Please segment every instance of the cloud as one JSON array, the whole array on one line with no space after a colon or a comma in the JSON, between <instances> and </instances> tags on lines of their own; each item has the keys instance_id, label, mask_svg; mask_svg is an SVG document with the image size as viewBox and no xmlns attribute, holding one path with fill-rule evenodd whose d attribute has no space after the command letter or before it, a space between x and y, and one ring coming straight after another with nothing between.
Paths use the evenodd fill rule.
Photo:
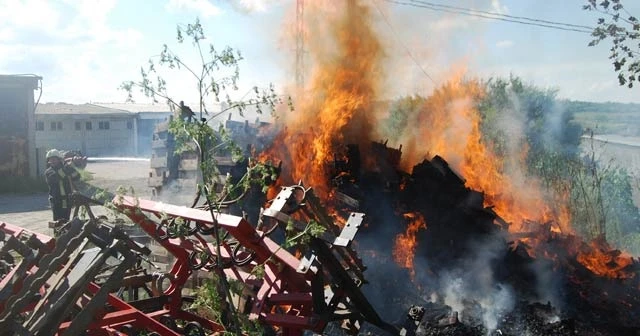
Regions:
<instances>
[{"instance_id":1,"label":"cloud","mask_svg":"<svg viewBox=\"0 0 640 336\"><path fill-rule=\"evenodd\" d=\"M432 22L430 25L431 30L435 33L449 32L452 31L467 28L470 26L472 19L459 15L449 15L437 20Z\"/></svg>"},{"instance_id":2,"label":"cloud","mask_svg":"<svg viewBox=\"0 0 640 336\"><path fill-rule=\"evenodd\" d=\"M266 6L268 5L265 3L269 1L263 0L240 0L240 5L244 8L249 11L255 11L262 12L266 11Z\"/></svg>"},{"instance_id":3,"label":"cloud","mask_svg":"<svg viewBox=\"0 0 640 336\"><path fill-rule=\"evenodd\" d=\"M464 30L470 29L473 25L485 25L491 23L492 20L471 15L471 16L458 13L438 12L438 18L431 23L431 29L437 32L441 31ZM500 14L506 14L509 12L507 7L501 4L500 0L483 0L485 1L480 1L474 6L469 7L474 10L487 11Z\"/></svg>"},{"instance_id":4,"label":"cloud","mask_svg":"<svg viewBox=\"0 0 640 336\"><path fill-rule=\"evenodd\" d=\"M3 8L0 12L0 22L3 22L5 26L20 28L29 27L33 27L54 28L58 26L60 19L59 13L55 10L53 5L48 0L26 0L22 1L14 0L0 0L0 8Z\"/></svg>"},{"instance_id":5,"label":"cloud","mask_svg":"<svg viewBox=\"0 0 640 336\"><path fill-rule=\"evenodd\" d=\"M108 22L118 1L114 0L60 0L56 1L38 0L0 0L0 8L4 8L0 15L0 73L34 73L43 77L43 103L50 99L79 103L83 103L114 91L118 84L121 69L125 69L138 52L136 48L144 36L139 31L129 28L115 28ZM117 61L117 55L127 55L128 59Z\"/></svg>"},{"instance_id":6,"label":"cloud","mask_svg":"<svg viewBox=\"0 0 640 336\"><path fill-rule=\"evenodd\" d=\"M169 0L165 7L169 12L190 11L195 12L202 16L206 18L218 15L222 13L222 10L218 7L214 5L208 0Z\"/></svg>"},{"instance_id":7,"label":"cloud","mask_svg":"<svg viewBox=\"0 0 640 336\"><path fill-rule=\"evenodd\" d=\"M617 80L609 79L611 80L599 81L593 81L588 88L588 92L595 93L600 92L604 90L609 90L613 89L618 88L619 84Z\"/></svg>"},{"instance_id":8,"label":"cloud","mask_svg":"<svg viewBox=\"0 0 640 336\"><path fill-rule=\"evenodd\" d=\"M0 7L6 9L0 13L0 34L3 38L0 43L4 45L41 47L42 46L76 45L80 43L89 43L96 41L101 43L112 42L125 38L129 40L141 38L139 33L132 31L120 31L109 28L106 20L116 4L116 0L88 0L82 1L64 0L60 1L32 0L21 1L9 0L0 0Z\"/></svg>"},{"instance_id":9,"label":"cloud","mask_svg":"<svg viewBox=\"0 0 640 336\"><path fill-rule=\"evenodd\" d=\"M265 12L271 7L275 5L280 5L286 2L285 0L233 0L229 2L232 6L242 12L248 13L255 12Z\"/></svg>"},{"instance_id":10,"label":"cloud","mask_svg":"<svg viewBox=\"0 0 640 336\"><path fill-rule=\"evenodd\" d=\"M493 12L501 14L508 14L509 12L507 6L500 3L500 0L491 0L491 8Z\"/></svg>"},{"instance_id":11,"label":"cloud","mask_svg":"<svg viewBox=\"0 0 640 336\"><path fill-rule=\"evenodd\" d=\"M511 40L502 40L496 43L496 47L501 48L509 48L513 46L514 44L515 43Z\"/></svg>"},{"instance_id":12,"label":"cloud","mask_svg":"<svg viewBox=\"0 0 640 336\"><path fill-rule=\"evenodd\" d=\"M565 59L561 61L528 63L517 64L512 62L503 64L479 64L471 69L471 73L485 78L494 77L503 77L507 78L512 74L521 78L525 81L541 88L559 89L558 97L576 100L597 101L639 102L637 95L630 94L632 91L625 87L617 86L617 77L608 63L597 60L582 59L582 60Z\"/></svg>"},{"instance_id":13,"label":"cloud","mask_svg":"<svg viewBox=\"0 0 640 336\"><path fill-rule=\"evenodd\" d=\"M121 43L123 41L137 41L142 37L139 32L131 30L117 30L109 27L107 21L108 17L116 5L116 0L91 0L79 1L69 0L53 1L31 0L22 1L8 0L0 0L0 7L6 9L0 13L0 44L11 48L31 48L36 52L43 47L61 47L65 46L75 48L74 52L79 52L89 44Z\"/></svg>"},{"instance_id":14,"label":"cloud","mask_svg":"<svg viewBox=\"0 0 640 336\"><path fill-rule=\"evenodd\" d=\"M8 27L5 27L0 29L0 41L7 41L12 40L15 38L15 34L14 30Z\"/></svg>"}]
</instances>

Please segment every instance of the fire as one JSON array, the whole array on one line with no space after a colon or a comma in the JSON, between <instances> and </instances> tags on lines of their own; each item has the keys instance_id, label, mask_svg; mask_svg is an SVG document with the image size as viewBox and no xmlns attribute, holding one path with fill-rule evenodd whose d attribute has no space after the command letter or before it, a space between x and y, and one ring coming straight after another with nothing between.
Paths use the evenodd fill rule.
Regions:
<instances>
[{"instance_id":1,"label":"fire","mask_svg":"<svg viewBox=\"0 0 640 336\"><path fill-rule=\"evenodd\" d=\"M407 213L402 216L409 221L406 232L397 235L395 239L394 247L392 252L394 260L400 266L409 270L412 278L415 274L414 263L415 252L417 245L416 235L420 229L426 229L426 223L422 215L418 213Z\"/></svg>"},{"instance_id":2,"label":"fire","mask_svg":"<svg viewBox=\"0 0 640 336\"><path fill-rule=\"evenodd\" d=\"M332 1L322 2L309 2L307 12L318 17L307 18L308 43L307 47L314 64L313 73L305 95L295 98L296 111L281 117L286 125L279 134L270 151L270 156L277 157L283 161L283 166L292 169L289 173L292 181L304 180L305 184L313 186L322 198L328 196L327 165L338 151L338 146L348 143L364 143L369 137L371 126L368 116L374 109L374 102L378 95L380 78L381 60L383 56L381 44L371 25L371 9L358 1L336 2Z\"/></svg>"},{"instance_id":3,"label":"fire","mask_svg":"<svg viewBox=\"0 0 640 336\"><path fill-rule=\"evenodd\" d=\"M305 23L306 43L305 47L312 69L311 77L303 91L294 97L295 111L278 115L278 125L280 130L270 149L261 157L280 160L285 170L281 175L284 183L303 181L305 185L312 186L320 198L326 200L331 198L329 168L336 155L340 156L346 144L358 144L361 151L369 147L370 141L382 131L375 128L376 101L382 101L383 62L385 54L381 41L373 28L372 9L361 0L340 1L311 1L307 5ZM528 149L523 134L516 134L508 155L497 156L482 136L482 118L477 104L486 94L481 80L465 78L465 70L459 70L450 79L432 92L419 112L407 117L410 128L396 131L403 133L398 142L404 146L401 167L408 172L416 164L437 154L446 159L454 170L464 177L467 187L484 192L485 206L491 207L508 222L510 231L524 236L537 230L527 224L540 222L548 233L572 234L568 204L569 192L547 191L540 181L528 174L525 165ZM408 215L409 224L405 233L396 236L393 258L396 262L412 271L417 231L427 226L420 215ZM580 262L596 273L614 275L627 264L625 258L607 255L602 252L580 253ZM372 158L364 155L362 161L364 166L371 166Z\"/></svg>"},{"instance_id":4,"label":"fire","mask_svg":"<svg viewBox=\"0 0 640 336\"><path fill-rule=\"evenodd\" d=\"M320 197L326 199L330 194L328 167L335 155L340 155L344 144L359 144L361 149L367 148L376 131L374 124L375 101L381 99L382 67L385 54L380 39L373 27L372 10L361 1L315 1L309 4L305 26L308 55L313 65L312 75L303 95L295 97L295 112L280 115L281 130L268 153L270 157L283 161L285 183L302 180L307 185L313 186ZM524 138L512 155L502 158L493 153L481 137L481 116L475 104L485 95L483 84L478 80L464 79L465 71L461 70L453 74L452 78L432 93L419 113L410 117L409 124L413 129L402 130L403 168L407 170L430 154L437 154L445 158L467 181L467 186L485 193L485 206L490 206L509 223L511 232L523 232L525 219L540 222L555 222L554 230L571 233L569 212L562 197L546 193L538 181L525 173L524 162L527 152ZM363 162L370 158L364 155Z\"/></svg>"},{"instance_id":5,"label":"fire","mask_svg":"<svg viewBox=\"0 0 640 336\"><path fill-rule=\"evenodd\" d=\"M588 269L595 274L610 278L624 279L633 277L635 273L626 271L625 268L633 263L633 258L629 255L616 250L611 251L608 244L595 239L589 246L591 248L586 248L577 253L577 260Z\"/></svg>"},{"instance_id":6,"label":"fire","mask_svg":"<svg viewBox=\"0 0 640 336\"><path fill-rule=\"evenodd\" d=\"M528 150L523 140L515 155L503 158L496 155L484 142L481 135L481 117L476 105L477 101L485 95L482 83L477 80L465 80L463 76L464 72L460 71L449 81L433 92L421 110L409 124L415 125L417 129L408 133L410 135L401 140L405 145L403 166L407 170L430 154L436 153L446 159L465 179L468 187L485 193L485 206L492 206L496 212L510 224L510 232L522 232L526 219L541 222L556 221L562 231L570 232L569 219L569 212L564 203L544 193L539 181L525 173L524 162Z\"/></svg>"}]
</instances>

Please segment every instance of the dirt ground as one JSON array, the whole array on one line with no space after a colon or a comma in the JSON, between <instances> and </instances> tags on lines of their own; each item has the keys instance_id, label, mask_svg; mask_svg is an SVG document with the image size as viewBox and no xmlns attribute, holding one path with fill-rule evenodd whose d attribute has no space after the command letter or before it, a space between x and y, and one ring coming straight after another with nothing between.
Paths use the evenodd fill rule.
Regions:
<instances>
[{"instance_id":1,"label":"dirt ground","mask_svg":"<svg viewBox=\"0 0 640 336\"><path fill-rule=\"evenodd\" d=\"M9 194L0 194L0 221L25 228L32 231L49 235L53 234L47 223L52 219L52 213L49 205L47 192L23 195ZM147 186L147 178L149 171L149 161L99 161L88 163L86 170L92 174L93 179L89 182L94 185L115 192L119 186L132 187L137 196L143 198L151 198L151 191ZM101 206L91 208L97 214L105 213Z\"/></svg>"}]
</instances>

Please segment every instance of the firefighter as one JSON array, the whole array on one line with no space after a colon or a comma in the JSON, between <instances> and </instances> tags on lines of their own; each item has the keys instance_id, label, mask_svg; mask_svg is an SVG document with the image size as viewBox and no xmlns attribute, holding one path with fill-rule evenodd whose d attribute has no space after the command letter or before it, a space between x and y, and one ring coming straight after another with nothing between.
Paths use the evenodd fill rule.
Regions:
<instances>
[{"instance_id":1,"label":"firefighter","mask_svg":"<svg viewBox=\"0 0 640 336\"><path fill-rule=\"evenodd\" d=\"M185 105L184 101L180 101L179 104L179 108L180 118L187 121L187 122L191 122L193 118L194 121L195 119L195 114L191 109L190 107Z\"/></svg>"},{"instance_id":2,"label":"firefighter","mask_svg":"<svg viewBox=\"0 0 640 336\"><path fill-rule=\"evenodd\" d=\"M75 181L79 180L80 175L75 166L73 159L64 160L61 151L54 149L50 149L46 154L47 165L48 167L45 172L46 181L49 188L49 199L53 214L53 220L56 222L66 222L70 219L71 207L71 198L73 190L73 185Z\"/></svg>"}]
</instances>

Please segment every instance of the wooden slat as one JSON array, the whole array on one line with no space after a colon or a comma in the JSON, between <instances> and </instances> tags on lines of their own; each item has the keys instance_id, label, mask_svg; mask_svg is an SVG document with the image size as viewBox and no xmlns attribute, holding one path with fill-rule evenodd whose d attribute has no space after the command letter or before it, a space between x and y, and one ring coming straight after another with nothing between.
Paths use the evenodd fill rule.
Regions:
<instances>
[{"instance_id":1,"label":"wooden slat","mask_svg":"<svg viewBox=\"0 0 640 336\"><path fill-rule=\"evenodd\" d=\"M179 164L179 169L182 170L195 170L199 169L198 163L198 159L182 159Z\"/></svg>"},{"instance_id":2,"label":"wooden slat","mask_svg":"<svg viewBox=\"0 0 640 336\"><path fill-rule=\"evenodd\" d=\"M167 167L167 158L165 157L155 157L150 159L150 167L152 168L156 168Z\"/></svg>"},{"instance_id":3,"label":"wooden slat","mask_svg":"<svg viewBox=\"0 0 640 336\"><path fill-rule=\"evenodd\" d=\"M222 166L234 166L235 164L230 157L214 157L214 159L217 165Z\"/></svg>"},{"instance_id":4,"label":"wooden slat","mask_svg":"<svg viewBox=\"0 0 640 336\"><path fill-rule=\"evenodd\" d=\"M166 148L167 146L167 140L165 139L160 139L156 140L153 140L151 145L152 149Z\"/></svg>"},{"instance_id":5,"label":"wooden slat","mask_svg":"<svg viewBox=\"0 0 640 336\"><path fill-rule=\"evenodd\" d=\"M162 186L164 181L163 177L159 176L160 177L152 177L148 178L148 186L153 187L158 187Z\"/></svg>"}]
</instances>

